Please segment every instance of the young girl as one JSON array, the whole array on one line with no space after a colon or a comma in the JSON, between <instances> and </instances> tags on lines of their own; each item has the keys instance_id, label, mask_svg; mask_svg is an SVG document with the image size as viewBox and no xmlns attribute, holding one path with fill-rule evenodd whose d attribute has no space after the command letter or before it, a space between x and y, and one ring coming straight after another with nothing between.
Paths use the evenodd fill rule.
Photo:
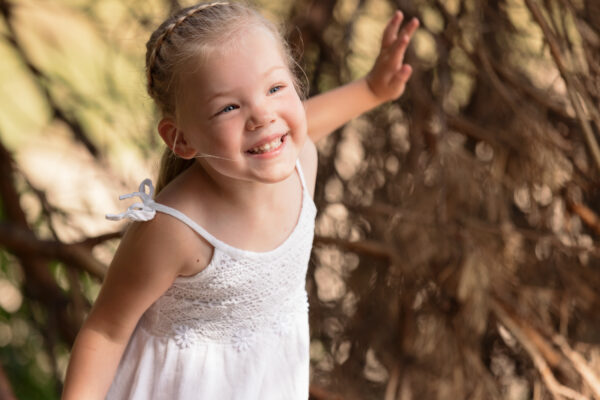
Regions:
<instances>
[{"instance_id":1,"label":"young girl","mask_svg":"<svg viewBox=\"0 0 600 400\"><path fill-rule=\"evenodd\" d=\"M163 115L157 129L169 148L163 157L155 202L152 183L146 179L135 194L143 200L112 219L129 218L138 222L129 227L114 258L98 298L74 345L62 399L307 399L309 382L309 340L305 275L311 248L316 210L312 198L316 175L317 157L314 142L365 111L401 95L412 69L403 63L404 51L419 23L413 19L401 29L402 13L396 12L384 32L381 51L370 74L364 78L302 103L291 68L293 62L278 30L255 11L239 3L220 1L185 8L164 22L149 39L146 59L148 90Z\"/></svg>"}]
</instances>

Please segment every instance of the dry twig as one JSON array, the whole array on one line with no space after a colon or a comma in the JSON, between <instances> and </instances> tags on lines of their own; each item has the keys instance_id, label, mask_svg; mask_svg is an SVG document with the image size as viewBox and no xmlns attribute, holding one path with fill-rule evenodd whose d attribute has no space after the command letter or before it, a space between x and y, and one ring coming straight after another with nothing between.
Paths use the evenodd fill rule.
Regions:
<instances>
[{"instance_id":1,"label":"dry twig","mask_svg":"<svg viewBox=\"0 0 600 400\"><path fill-rule=\"evenodd\" d=\"M491 307L495 314L503 325L508 329L528 353L547 387L555 399L559 400L564 398L576 400L589 400L587 398L575 390L559 383L548 364L548 360L544 357L538 346L526 332L522 328L519 323L510 316L503 305L499 301L494 300Z\"/></svg>"}]
</instances>

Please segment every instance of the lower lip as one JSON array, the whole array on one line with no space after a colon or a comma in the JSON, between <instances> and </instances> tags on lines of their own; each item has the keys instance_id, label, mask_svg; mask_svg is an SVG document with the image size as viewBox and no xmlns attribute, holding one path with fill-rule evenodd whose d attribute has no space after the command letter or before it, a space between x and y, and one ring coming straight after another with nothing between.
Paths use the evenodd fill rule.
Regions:
<instances>
[{"instance_id":1,"label":"lower lip","mask_svg":"<svg viewBox=\"0 0 600 400\"><path fill-rule=\"evenodd\" d=\"M276 148L267 152L262 153L258 154L246 153L248 155L254 158L262 159L266 159L275 157L280 154L283 150L283 149L286 144L288 138L288 134L286 134L282 136L281 140L281 144Z\"/></svg>"}]
</instances>

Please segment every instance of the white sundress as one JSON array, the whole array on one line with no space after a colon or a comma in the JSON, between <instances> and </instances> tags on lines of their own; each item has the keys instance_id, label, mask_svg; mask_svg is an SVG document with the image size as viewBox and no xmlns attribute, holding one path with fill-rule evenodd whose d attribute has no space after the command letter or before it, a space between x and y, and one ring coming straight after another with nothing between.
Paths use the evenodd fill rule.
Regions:
<instances>
[{"instance_id":1,"label":"white sundress","mask_svg":"<svg viewBox=\"0 0 600 400\"><path fill-rule=\"evenodd\" d=\"M189 226L214 247L213 259L204 270L192 277L178 277L173 284L142 316L125 351L107 396L111 400L187 400L196 399L219 400L235 399L288 400L307 400L309 383L309 350L308 305L305 287L305 277L313 240L316 208L307 190L299 162L296 166L302 185L302 207L296 226L285 242L269 252L252 252L233 247L217 239L182 213L152 200L153 188L149 179L141 183L139 191L120 198L139 196L143 202L134 204L123 214L106 216L111 219L151 220L157 211L171 215ZM145 192L146 186L150 189L150 195Z\"/></svg>"}]
</instances>

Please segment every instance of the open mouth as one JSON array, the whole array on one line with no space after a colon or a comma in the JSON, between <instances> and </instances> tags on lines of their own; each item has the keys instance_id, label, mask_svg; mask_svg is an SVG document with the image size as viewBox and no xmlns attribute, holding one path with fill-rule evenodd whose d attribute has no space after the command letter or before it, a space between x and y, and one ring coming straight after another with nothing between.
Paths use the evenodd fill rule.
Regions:
<instances>
[{"instance_id":1,"label":"open mouth","mask_svg":"<svg viewBox=\"0 0 600 400\"><path fill-rule=\"evenodd\" d=\"M287 135L287 133L261 146L256 147L251 149L247 151L247 153L252 154L261 154L273 151L278 149L283 144L284 140L284 139Z\"/></svg>"}]
</instances>

